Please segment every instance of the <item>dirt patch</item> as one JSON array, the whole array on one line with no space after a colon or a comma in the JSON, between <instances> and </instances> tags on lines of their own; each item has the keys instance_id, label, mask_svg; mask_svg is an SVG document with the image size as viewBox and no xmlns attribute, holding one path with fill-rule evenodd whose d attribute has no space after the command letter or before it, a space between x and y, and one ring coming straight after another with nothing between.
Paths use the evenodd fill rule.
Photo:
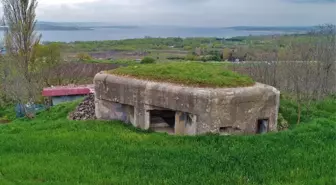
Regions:
<instances>
[{"instance_id":1,"label":"dirt patch","mask_svg":"<svg viewBox=\"0 0 336 185\"><path fill-rule=\"evenodd\" d=\"M4 124L8 124L12 121L6 120L0 120L0 125Z\"/></svg>"}]
</instances>

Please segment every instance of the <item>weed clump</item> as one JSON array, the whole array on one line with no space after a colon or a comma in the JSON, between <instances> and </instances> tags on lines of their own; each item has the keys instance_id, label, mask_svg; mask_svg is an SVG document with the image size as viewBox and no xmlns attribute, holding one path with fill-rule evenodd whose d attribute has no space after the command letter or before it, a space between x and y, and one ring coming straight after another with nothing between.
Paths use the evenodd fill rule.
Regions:
<instances>
[{"instance_id":1,"label":"weed clump","mask_svg":"<svg viewBox=\"0 0 336 185\"><path fill-rule=\"evenodd\" d=\"M141 64L151 64L155 63L155 59L150 57L144 57L146 58L142 59Z\"/></svg>"}]
</instances>

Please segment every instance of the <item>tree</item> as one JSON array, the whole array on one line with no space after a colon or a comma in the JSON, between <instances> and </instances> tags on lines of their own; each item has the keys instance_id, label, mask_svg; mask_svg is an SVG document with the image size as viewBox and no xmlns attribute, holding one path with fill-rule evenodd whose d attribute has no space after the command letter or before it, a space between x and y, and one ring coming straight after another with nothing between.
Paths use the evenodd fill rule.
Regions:
<instances>
[{"instance_id":1,"label":"tree","mask_svg":"<svg viewBox=\"0 0 336 185\"><path fill-rule=\"evenodd\" d=\"M336 90L336 32L335 25L325 25L315 29L309 33L302 35L281 36L279 41L276 45L270 46L271 50L266 53L259 50L257 58L264 62L253 62L245 64L241 66L236 65L234 70L250 75L256 81L277 87L284 94L290 95L297 104L297 124L301 123L301 115L304 109L309 109L309 105L311 101L323 98L327 96L335 94ZM287 45L284 47L277 47L281 45ZM286 40L286 44L282 43Z\"/></svg>"},{"instance_id":2,"label":"tree","mask_svg":"<svg viewBox=\"0 0 336 185\"><path fill-rule=\"evenodd\" d=\"M229 60L230 59L231 49L227 48L224 48L223 51L222 57L224 61Z\"/></svg>"},{"instance_id":3,"label":"tree","mask_svg":"<svg viewBox=\"0 0 336 185\"><path fill-rule=\"evenodd\" d=\"M39 44L41 36L35 32L36 18L35 11L37 7L37 0L1 0L3 7L3 21L2 23L6 28L4 40L7 53L6 57L2 57L2 71L1 69L3 80L1 86L7 95L16 102L22 104L33 101L36 97L38 90L37 86L39 85L39 78L34 78L34 67L36 48Z\"/></svg>"},{"instance_id":4,"label":"tree","mask_svg":"<svg viewBox=\"0 0 336 185\"><path fill-rule=\"evenodd\" d=\"M81 61L85 61L92 60L92 58L89 54L85 53L78 53L76 57L77 57L77 59Z\"/></svg>"},{"instance_id":5,"label":"tree","mask_svg":"<svg viewBox=\"0 0 336 185\"><path fill-rule=\"evenodd\" d=\"M39 44L41 36L35 32L36 19L36 15L35 11L37 7L37 0L2 0L3 7L4 17L3 16L4 23L8 28L5 33L5 40L6 48L8 52L11 56L16 58L18 61L16 66L22 70L23 74L28 81L30 81L29 69L34 63L34 54L36 46Z\"/></svg>"},{"instance_id":6,"label":"tree","mask_svg":"<svg viewBox=\"0 0 336 185\"><path fill-rule=\"evenodd\" d=\"M141 64L150 64L155 63L155 59L150 57L146 57L141 60Z\"/></svg>"},{"instance_id":7,"label":"tree","mask_svg":"<svg viewBox=\"0 0 336 185\"><path fill-rule=\"evenodd\" d=\"M56 67L64 63L63 58L62 60L60 45L56 43L50 43L52 44L45 45L41 45L37 46L36 53L35 66L34 64L36 74L40 74L41 78L46 86L50 86L52 85L54 80L57 80L58 85L62 85L62 71L57 69Z\"/></svg>"},{"instance_id":8,"label":"tree","mask_svg":"<svg viewBox=\"0 0 336 185\"><path fill-rule=\"evenodd\" d=\"M318 93L318 98L327 95L331 93L335 90L336 72L336 25L331 25L327 24L321 26L309 33L310 37L310 40L313 40L314 44L311 50L307 51L311 56L313 60L318 62L318 69L320 70L319 75L320 82L316 88L320 90Z\"/></svg>"}]
</instances>

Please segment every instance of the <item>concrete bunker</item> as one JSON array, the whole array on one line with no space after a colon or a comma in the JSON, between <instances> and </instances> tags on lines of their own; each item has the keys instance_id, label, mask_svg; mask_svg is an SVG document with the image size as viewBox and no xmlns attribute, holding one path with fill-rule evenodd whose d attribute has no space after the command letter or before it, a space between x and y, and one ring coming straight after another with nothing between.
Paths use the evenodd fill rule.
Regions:
<instances>
[{"instance_id":1,"label":"concrete bunker","mask_svg":"<svg viewBox=\"0 0 336 185\"><path fill-rule=\"evenodd\" d=\"M120 120L126 123L129 123L136 127L147 130L149 129L160 132L166 132L170 134L185 135L196 135L210 133L215 133L224 135L237 134L260 134L277 130L277 122L280 96L280 92L273 87L258 83L249 87L227 88L207 88L191 87L161 82L156 82L121 76L104 73L99 73L94 77L95 93L96 115L98 119L111 120Z\"/></svg>"}]
</instances>

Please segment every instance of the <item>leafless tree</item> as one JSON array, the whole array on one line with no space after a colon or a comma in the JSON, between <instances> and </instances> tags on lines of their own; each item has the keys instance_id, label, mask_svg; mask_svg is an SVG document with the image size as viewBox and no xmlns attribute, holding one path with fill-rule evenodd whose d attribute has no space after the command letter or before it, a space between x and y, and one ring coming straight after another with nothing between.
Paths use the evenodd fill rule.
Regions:
<instances>
[{"instance_id":1,"label":"leafless tree","mask_svg":"<svg viewBox=\"0 0 336 185\"><path fill-rule=\"evenodd\" d=\"M316 96L319 98L324 95L329 94L333 91L335 91L336 71L335 72L336 58L336 25L324 25L310 32L311 37L315 40L313 55L314 60L319 62L317 66L319 71L318 76L319 74L319 82L315 88L318 90Z\"/></svg>"},{"instance_id":2,"label":"leafless tree","mask_svg":"<svg viewBox=\"0 0 336 185\"><path fill-rule=\"evenodd\" d=\"M317 100L329 95L336 93L336 32L335 25L325 25L317 28L303 36L299 39L294 37L286 47L278 50L278 54L271 54L263 57L262 62L251 62L236 66L233 69L245 74L249 75L257 81L263 83L271 85L276 87L284 93L288 94L295 98L298 104L298 116L297 123L301 122L302 103L305 102L309 103L313 100Z\"/></svg>"}]
</instances>

